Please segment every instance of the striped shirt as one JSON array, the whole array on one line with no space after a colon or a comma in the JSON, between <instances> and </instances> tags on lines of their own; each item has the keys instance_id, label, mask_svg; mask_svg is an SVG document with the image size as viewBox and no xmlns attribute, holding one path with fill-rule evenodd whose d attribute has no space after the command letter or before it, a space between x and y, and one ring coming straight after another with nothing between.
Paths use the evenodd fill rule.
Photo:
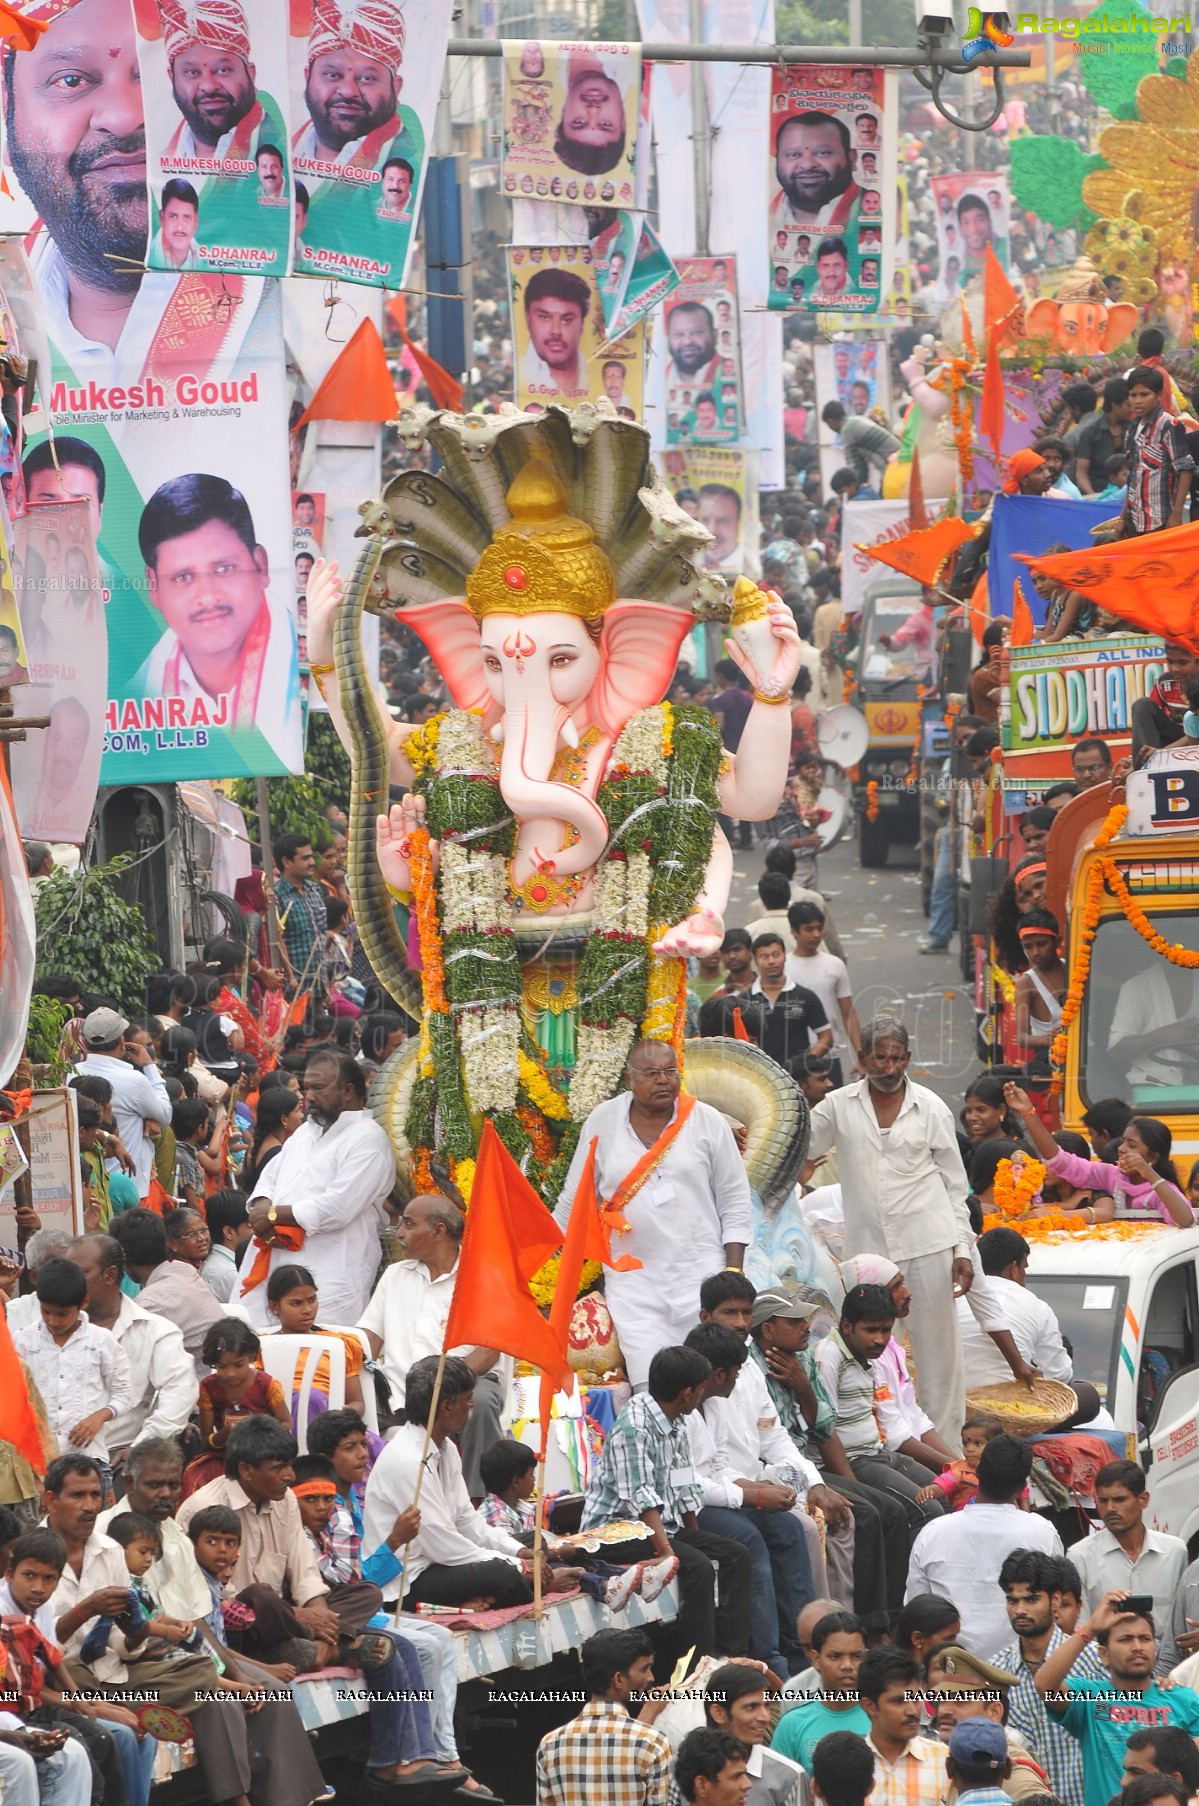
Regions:
<instances>
[{"instance_id":1,"label":"striped shirt","mask_svg":"<svg viewBox=\"0 0 1199 1806\"><path fill-rule=\"evenodd\" d=\"M871 1806L939 1806L948 1786L946 1763L948 1752L945 1746L930 1738L915 1735L894 1763L888 1762L878 1750L871 1736L865 1740L875 1757L874 1785L870 1797Z\"/></svg>"},{"instance_id":2,"label":"striped shirt","mask_svg":"<svg viewBox=\"0 0 1199 1806\"><path fill-rule=\"evenodd\" d=\"M1030 1753L1048 1776L1053 1793L1065 1806L1084 1806L1083 1764L1080 1745L1055 1718L1050 1717L1036 1688L1034 1672L1023 1658L1018 1638L997 1652L992 1659L995 1667L1019 1677L1008 1696L1009 1726L1020 1733ZM1072 1678L1103 1678L1108 1672L1095 1644L1088 1643L1069 1672ZM1058 1626L1053 1627L1043 1659L1049 1658L1065 1639Z\"/></svg>"},{"instance_id":3,"label":"striped shirt","mask_svg":"<svg viewBox=\"0 0 1199 1806\"><path fill-rule=\"evenodd\" d=\"M536 1806L609 1806L667 1806L671 1774L671 1746L661 1733L630 1718L624 1705L592 1698L576 1719L544 1736L539 1747L536 1764Z\"/></svg>"},{"instance_id":4,"label":"striped shirt","mask_svg":"<svg viewBox=\"0 0 1199 1806\"><path fill-rule=\"evenodd\" d=\"M1187 448L1185 430L1159 405L1151 414L1133 422L1126 445L1131 460L1127 496L1128 521L1136 535L1166 528L1170 518L1177 485L1189 486L1189 474L1196 468Z\"/></svg>"},{"instance_id":5,"label":"striped shirt","mask_svg":"<svg viewBox=\"0 0 1199 1806\"><path fill-rule=\"evenodd\" d=\"M878 1454L884 1447L875 1413L875 1390L878 1383L873 1362L864 1367L841 1337L839 1330L835 1328L813 1351L825 1390L836 1414L836 1427L847 1455L862 1457Z\"/></svg>"},{"instance_id":6,"label":"striped shirt","mask_svg":"<svg viewBox=\"0 0 1199 1806\"><path fill-rule=\"evenodd\" d=\"M301 889L280 876L275 884L275 903L284 943L297 987L318 994L324 991L325 936L327 931L327 894L322 886L313 879L305 880Z\"/></svg>"},{"instance_id":7,"label":"striped shirt","mask_svg":"<svg viewBox=\"0 0 1199 1806\"><path fill-rule=\"evenodd\" d=\"M621 1410L593 1469L586 1492L582 1524L583 1529L608 1522L640 1518L645 1511L658 1509L666 1532L679 1529L686 1514L699 1511L704 1503L704 1489L694 1469L685 1418L670 1420L647 1394L637 1394Z\"/></svg>"}]
</instances>

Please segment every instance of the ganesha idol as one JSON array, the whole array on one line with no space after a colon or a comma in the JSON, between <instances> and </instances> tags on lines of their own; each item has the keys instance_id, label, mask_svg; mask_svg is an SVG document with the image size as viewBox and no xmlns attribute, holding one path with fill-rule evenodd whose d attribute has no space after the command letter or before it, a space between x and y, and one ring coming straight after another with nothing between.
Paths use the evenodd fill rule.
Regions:
<instances>
[{"instance_id":1,"label":"ganesha idol","mask_svg":"<svg viewBox=\"0 0 1199 1806\"><path fill-rule=\"evenodd\" d=\"M382 982L421 1027L376 1083L377 1109L414 1188L434 1188L430 1157L468 1193L481 1124L488 1118L546 1196L554 1196L588 1112L621 1088L627 1055L638 1036L682 1042L687 956L719 949L733 866L718 815L761 821L777 810L789 767L791 686L801 658L795 626L784 604L740 581L735 594L696 566L710 535L676 504L653 470L646 433L602 403L528 417L511 408L491 418L408 409L399 426L412 444L427 440L442 461L438 475L407 471L363 511L368 544L344 592L335 567L318 563L308 582L309 654L353 763L349 877L364 948ZM790 1079L749 1044L725 1040L686 1043L686 1083L750 1125L750 1171L765 1194L789 1184L807 1113ZM393 615L423 640L445 681L455 706L419 729L385 720L364 673L360 634L362 608ZM708 710L664 703L684 638L699 620L731 620L731 650L755 694L735 758ZM385 812L389 785L403 798Z\"/></svg>"}]
</instances>

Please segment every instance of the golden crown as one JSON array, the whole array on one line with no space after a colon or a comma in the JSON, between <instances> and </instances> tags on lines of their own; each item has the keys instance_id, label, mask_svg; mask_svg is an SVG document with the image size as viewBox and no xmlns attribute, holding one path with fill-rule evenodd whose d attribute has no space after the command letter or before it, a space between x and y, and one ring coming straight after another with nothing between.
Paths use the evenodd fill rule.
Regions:
<instances>
[{"instance_id":1,"label":"golden crown","mask_svg":"<svg viewBox=\"0 0 1199 1806\"><path fill-rule=\"evenodd\" d=\"M533 457L523 466L506 493L512 519L499 529L466 582L466 601L479 619L496 611L521 615L549 611L575 614L584 620L597 621L616 598L613 571L590 526L565 512L566 492L554 472L542 461Z\"/></svg>"}]
</instances>

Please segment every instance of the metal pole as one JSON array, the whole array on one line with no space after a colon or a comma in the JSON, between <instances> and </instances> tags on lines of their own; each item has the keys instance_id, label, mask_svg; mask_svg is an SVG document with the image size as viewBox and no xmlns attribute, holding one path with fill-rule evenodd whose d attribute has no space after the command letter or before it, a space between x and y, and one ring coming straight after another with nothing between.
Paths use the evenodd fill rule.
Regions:
<instances>
[{"instance_id":1,"label":"metal pole","mask_svg":"<svg viewBox=\"0 0 1199 1806\"><path fill-rule=\"evenodd\" d=\"M862 0L849 0L848 9L848 25L849 43L851 47L857 47L863 45Z\"/></svg>"},{"instance_id":2,"label":"metal pole","mask_svg":"<svg viewBox=\"0 0 1199 1806\"><path fill-rule=\"evenodd\" d=\"M706 88L703 64L698 58L692 62L691 81L692 131L695 202L695 250L697 255L706 256L709 252L710 200L709 163L709 125ZM690 0L690 32L692 48L702 49L703 0Z\"/></svg>"},{"instance_id":3,"label":"metal pole","mask_svg":"<svg viewBox=\"0 0 1199 1806\"><path fill-rule=\"evenodd\" d=\"M722 62L752 65L850 65L904 68L938 67L959 75L988 68L1030 68L1030 49L988 50L967 68L958 51L936 47L921 48L784 45L657 44L646 42L640 46L644 60L652 62ZM501 58L503 49L499 41L468 39L450 39L447 55Z\"/></svg>"}]
</instances>

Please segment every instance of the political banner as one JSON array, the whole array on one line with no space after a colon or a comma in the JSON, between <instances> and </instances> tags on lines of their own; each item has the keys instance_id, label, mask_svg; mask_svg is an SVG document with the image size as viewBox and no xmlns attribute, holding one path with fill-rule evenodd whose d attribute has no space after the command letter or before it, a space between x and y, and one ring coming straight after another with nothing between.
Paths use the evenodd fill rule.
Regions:
<instances>
[{"instance_id":1,"label":"political banner","mask_svg":"<svg viewBox=\"0 0 1199 1806\"><path fill-rule=\"evenodd\" d=\"M1010 197L1007 172L990 171L956 171L933 176L930 183L933 191L941 289L946 297L965 287L972 277L983 272L988 247L993 250L1002 267L1009 267Z\"/></svg>"},{"instance_id":2,"label":"political banner","mask_svg":"<svg viewBox=\"0 0 1199 1806\"><path fill-rule=\"evenodd\" d=\"M292 494L292 545L299 659L302 672L307 669L307 583L316 558L323 555L326 506L325 494L302 491Z\"/></svg>"},{"instance_id":3,"label":"political banner","mask_svg":"<svg viewBox=\"0 0 1199 1806\"><path fill-rule=\"evenodd\" d=\"M0 688L11 688L29 683L28 656L21 619L17 604L11 561L12 537L7 508L0 504Z\"/></svg>"},{"instance_id":4,"label":"political banner","mask_svg":"<svg viewBox=\"0 0 1199 1806\"><path fill-rule=\"evenodd\" d=\"M146 155L150 200L148 269L169 271L212 270L279 276L288 272L292 229L292 186L286 118L288 43L284 8L254 5L252 0L134 0L142 90L146 109Z\"/></svg>"},{"instance_id":5,"label":"political banner","mask_svg":"<svg viewBox=\"0 0 1199 1806\"><path fill-rule=\"evenodd\" d=\"M730 576L760 577L757 454L717 447L691 446L684 449L670 449L659 454L659 463L666 483L678 504L711 531L714 538L699 560L700 568Z\"/></svg>"},{"instance_id":6,"label":"political banner","mask_svg":"<svg viewBox=\"0 0 1199 1806\"><path fill-rule=\"evenodd\" d=\"M877 313L884 305L890 286L896 228L896 112L894 83L881 68L812 65L777 68L772 72L770 113L771 131L768 189L769 305L772 309Z\"/></svg>"},{"instance_id":7,"label":"political banner","mask_svg":"<svg viewBox=\"0 0 1199 1806\"><path fill-rule=\"evenodd\" d=\"M648 58L645 62L658 194L670 197L670 204L660 210L660 232L666 248L674 258L695 252L695 161L693 139L691 68L686 62ZM689 8L678 0L636 0L637 19L643 43L655 45L687 45L690 41ZM741 69L737 74L752 78L753 70ZM638 181L643 177L639 166Z\"/></svg>"},{"instance_id":8,"label":"political banner","mask_svg":"<svg viewBox=\"0 0 1199 1806\"><path fill-rule=\"evenodd\" d=\"M890 421L890 364L885 340L844 340L816 344L813 354L817 413L820 417L827 402L838 401L850 416L867 416L879 409L885 421ZM827 490L834 472L846 464L847 456L840 436L821 421L819 427L821 476Z\"/></svg>"},{"instance_id":9,"label":"political banner","mask_svg":"<svg viewBox=\"0 0 1199 1806\"><path fill-rule=\"evenodd\" d=\"M625 207L633 207L641 86L641 45L634 43L581 43L531 40L504 42L504 128L501 182L506 196Z\"/></svg>"},{"instance_id":10,"label":"political banner","mask_svg":"<svg viewBox=\"0 0 1199 1806\"><path fill-rule=\"evenodd\" d=\"M420 204L449 31L453 0L291 0L289 53L293 167L296 186L295 272L396 289L403 287Z\"/></svg>"},{"instance_id":11,"label":"political banner","mask_svg":"<svg viewBox=\"0 0 1199 1806\"><path fill-rule=\"evenodd\" d=\"M569 405L606 396L626 418L642 420L645 325L641 322L614 344L607 343L596 268L589 246L509 246L508 259L517 405L534 413L552 402Z\"/></svg>"},{"instance_id":12,"label":"political banner","mask_svg":"<svg viewBox=\"0 0 1199 1806\"><path fill-rule=\"evenodd\" d=\"M695 443L737 444L745 428L736 260L733 256L686 258L679 267L679 286L663 307L666 339L666 441L668 445Z\"/></svg>"},{"instance_id":13,"label":"political banner","mask_svg":"<svg viewBox=\"0 0 1199 1806\"><path fill-rule=\"evenodd\" d=\"M627 264L617 297L613 296L610 286L612 254L609 254L607 279L600 282L600 293L605 313L606 330L611 341L621 337L637 323L659 307L665 298L678 287L679 274L650 222L642 215L618 215L618 218L632 220L632 259ZM616 306L609 312L610 300L616 300Z\"/></svg>"},{"instance_id":14,"label":"political banner","mask_svg":"<svg viewBox=\"0 0 1199 1806\"><path fill-rule=\"evenodd\" d=\"M31 683L17 695L17 719L49 719L47 728L33 728L9 749L16 819L24 838L81 844L88 833L100 778L107 696L108 641L104 597L96 554L95 517L86 499L35 502L15 526L13 573L29 656Z\"/></svg>"}]
</instances>

